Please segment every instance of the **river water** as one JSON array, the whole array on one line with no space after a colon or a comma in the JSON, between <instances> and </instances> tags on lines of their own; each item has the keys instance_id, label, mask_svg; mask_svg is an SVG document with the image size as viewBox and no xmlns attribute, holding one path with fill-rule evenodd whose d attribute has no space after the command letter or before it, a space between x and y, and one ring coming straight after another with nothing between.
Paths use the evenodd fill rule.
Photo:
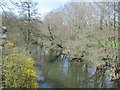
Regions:
<instances>
[{"instance_id":1,"label":"river water","mask_svg":"<svg viewBox=\"0 0 120 90\"><path fill-rule=\"evenodd\" d=\"M38 74L40 77L39 81L38 79L39 84L39 88L114 88L119 87L118 83L114 82L110 82L109 77L107 74L107 71L109 70L104 70L104 69L100 71L96 70L96 67L88 64L89 63L83 62L71 62L67 61L70 59L67 57L65 59L63 55L61 55L58 59L56 56L57 52L50 50L52 51L48 51L44 49L42 49L38 46L33 46L30 48L31 54L31 55L35 60L35 68L37 72L37 76Z\"/></svg>"}]
</instances>

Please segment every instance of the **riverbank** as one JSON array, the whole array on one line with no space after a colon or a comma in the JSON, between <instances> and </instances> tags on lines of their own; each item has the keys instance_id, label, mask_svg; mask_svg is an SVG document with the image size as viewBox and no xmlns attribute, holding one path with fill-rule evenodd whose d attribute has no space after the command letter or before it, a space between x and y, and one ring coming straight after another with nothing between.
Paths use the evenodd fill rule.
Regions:
<instances>
[{"instance_id":1,"label":"riverbank","mask_svg":"<svg viewBox=\"0 0 120 90\"><path fill-rule=\"evenodd\" d=\"M76 46L76 44L72 44L71 46L71 43L67 43L67 45L62 44L60 45L61 47L58 46L58 44L51 45L49 41L45 41L47 42L44 42L43 47L48 50L58 51L57 52L59 57L60 54L64 55L64 59L67 55L69 57L69 61L79 61L77 62L81 61L79 62L84 61L86 61L96 66L97 66L107 63L105 62L109 60L104 60L103 58L107 59L106 58L106 54L103 54L106 52L102 51L104 50L100 48L100 49L95 47L94 49L96 50L93 50L93 48L83 49L82 50L80 46Z\"/></svg>"},{"instance_id":2,"label":"riverbank","mask_svg":"<svg viewBox=\"0 0 120 90\"><path fill-rule=\"evenodd\" d=\"M61 55L63 55L62 59L63 57L63 59L67 57L69 57L69 61L72 62L77 62L75 63L81 62L85 62L91 64L93 66L97 67L99 69L112 68L112 67L117 70L120 70L115 67L114 59L113 61L112 58L105 57L103 53L102 57L100 54L99 56L97 51L97 54L95 53L91 55L90 56L91 53L86 52L88 51L80 51L72 48L70 49L66 48L62 48L58 50L57 47L52 46L52 50L55 51L57 51L58 55L56 56L59 57ZM119 72L116 71L111 69L112 71L112 73L116 74L113 76L112 74L112 76L108 74L111 78L110 77L110 81L116 81L116 78L118 78ZM48 49L49 51L49 48Z\"/></svg>"}]
</instances>

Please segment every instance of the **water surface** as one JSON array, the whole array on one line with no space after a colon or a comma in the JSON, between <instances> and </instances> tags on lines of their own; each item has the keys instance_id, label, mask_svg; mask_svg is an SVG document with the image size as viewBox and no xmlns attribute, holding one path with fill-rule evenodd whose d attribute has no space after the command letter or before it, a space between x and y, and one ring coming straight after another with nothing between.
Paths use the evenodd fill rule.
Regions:
<instances>
[{"instance_id":1,"label":"water surface","mask_svg":"<svg viewBox=\"0 0 120 90\"><path fill-rule=\"evenodd\" d=\"M90 65L85 62L69 62L68 59L70 58L64 58L64 56L62 55L58 58L56 58L56 56L57 52L50 50L52 51L48 51L37 46L32 46L31 50L31 54L34 59L35 59L36 65L35 63L36 68L35 68L37 71L37 75L41 76L40 77L39 82L39 88L114 88L118 87L118 83L114 82L110 82L109 77L106 73L107 72L107 68L105 71L104 69L100 71L96 70L96 67Z\"/></svg>"}]
</instances>

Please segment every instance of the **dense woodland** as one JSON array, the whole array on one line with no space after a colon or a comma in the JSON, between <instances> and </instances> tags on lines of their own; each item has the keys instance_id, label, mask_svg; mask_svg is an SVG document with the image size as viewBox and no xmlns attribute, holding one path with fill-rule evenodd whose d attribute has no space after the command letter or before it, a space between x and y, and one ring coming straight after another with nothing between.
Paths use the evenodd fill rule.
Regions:
<instances>
[{"instance_id":1,"label":"dense woodland","mask_svg":"<svg viewBox=\"0 0 120 90\"><path fill-rule=\"evenodd\" d=\"M32 44L37 44L41 46L43 48L56 50L61 53L59 54L64 54L69 56L71 61L73 61L86 60L86 61L95 63L97 66L102 65L108 66L112 67L112 71L115 75L111 77L113 81L119 78L118 75L120 72L119 64L118 51L118 44L119 46L118 37L118 22L119 10L118 3L116 2L108 2L100 3L92 2L88 3L82 2L69 2L64 5L64 7L60 8L57 9L46 14L46 15L42 20L40 16L40 15L37 11L37 7L36 9L37 3L35 2L21 2L17 3L11 2L14 6L14 7L18 8L19 14L20 15L16 15L16 14L7 3L3 2L0 2L0 7L1 7L3 11L2 16L2 25L7 27L7 39L8 41L12 41L17 47L23 47L23 50L27 50L28 47ZM10 11L5 11L4 8L5 7L9 8Z\"/></svg>"}]
</instances>

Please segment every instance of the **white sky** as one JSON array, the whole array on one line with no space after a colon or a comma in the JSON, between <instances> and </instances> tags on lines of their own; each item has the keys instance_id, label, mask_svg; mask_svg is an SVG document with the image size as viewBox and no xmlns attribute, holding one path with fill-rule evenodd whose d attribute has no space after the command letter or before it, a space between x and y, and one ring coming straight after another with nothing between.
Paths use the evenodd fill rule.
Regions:
<instances>
[{"instance_id":1,"label":"white sky","mask_svg":"<svg viewBox=\"0 0 120 90\"><path fill-rule=\"evenodd\" d=\"M50 11L54 10L60 7L63 7L66 2L70 0L34 0L34 2L38 2L37 8L40 14L42 15L42 17L45 16L46 13L50 12ZM4 0L4 2L7 2L9 5L10 8L15 7L10 3L9 0ZM13 2L19 2L19 0L10 0L12 2L13 1ZM16 10L14 10L14 13L16 13L17 12L17 9ZM0 6L0 14L2 10ZM7 8L4 8L5 11L7 11ZM14 9L16 9L14 8ZM1 0L0 0L1 1ZM23 0L22 0L23 1ZM30 0L29 0L30 1Z\"/></svg>"},{"instance_id":2,"label":"white sky","mask_svg":"<svg viewBox=\"0 0 120 90\"><path fill-rule=\"evenodd\" d=\"M95 1L93 2L100 1L98 2L105 1L103 2L112 1L120 1L120 0L27 0L26 1L31 1L38 2L38 3L37 7L39 12L42 16L43 18L45 15L45 14L60 7L63 7L66 2L74 1L79 2L88 2ZM15 2L19 2L20 0L10 0L11 1ZM10 3L9 2L9 0L8 0L4 0L5 3L6 2ZM0 6L0 14L2 10ZM10 4L9 6L12 7L14 7ZM14 9L15 14L16 13L17 9L16 11ZM1 2L2 2L4 1L2 0L0 0L0 1ZM20 1L24 1L25 1L25 0L22 0ZM6 8L5 10L7 10Z\"/></svg>"},{"instance_id":3,"label":"white sky","mask_svg":"<svg viewBox=\"0 0 120 90\"><path fill-rule=\"evenodd\" d=\"M66 2L39 2L38 7L37 5L38 9L38 10L42 15L43 16L47 13L60 7L63 7Z\"/></svg>"}]
</instances>

